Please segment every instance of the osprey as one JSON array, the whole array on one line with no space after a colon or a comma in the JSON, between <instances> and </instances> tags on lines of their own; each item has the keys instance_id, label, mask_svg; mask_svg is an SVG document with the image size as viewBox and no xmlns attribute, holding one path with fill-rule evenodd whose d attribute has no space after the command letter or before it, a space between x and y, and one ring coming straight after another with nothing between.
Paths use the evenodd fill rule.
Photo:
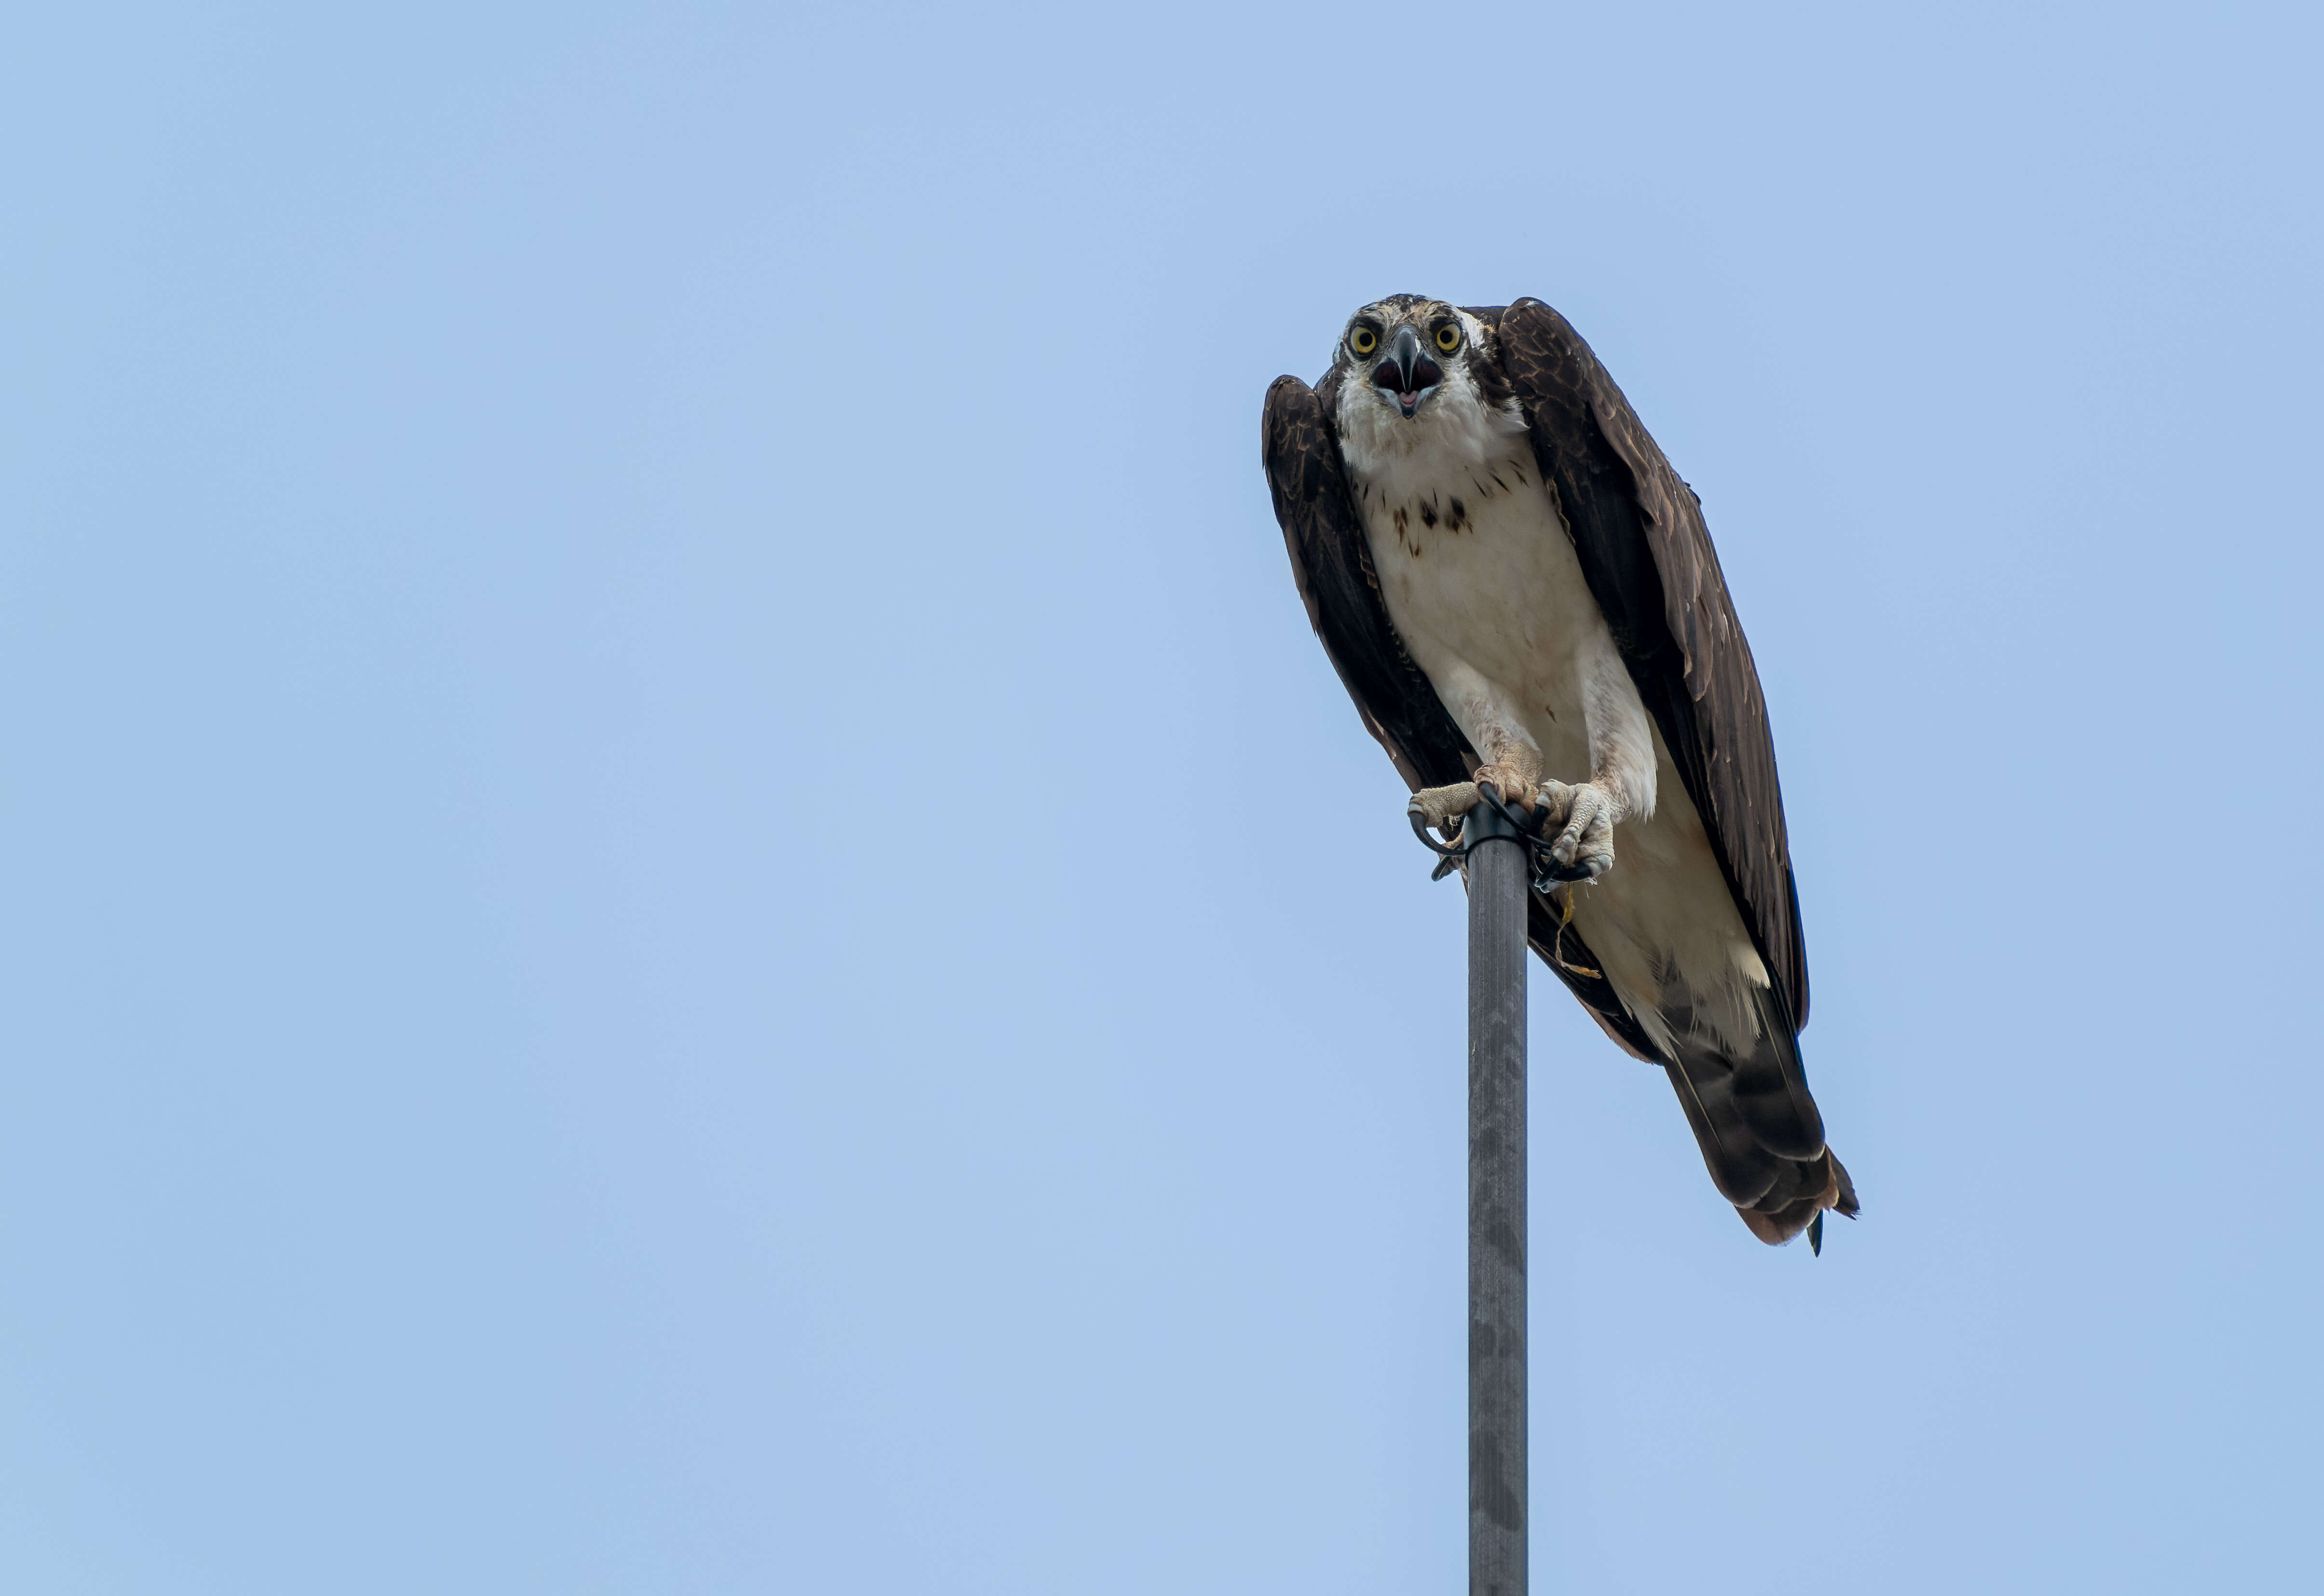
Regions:
<instances>
[{"instance_id":1,"label":"osprey","mask_svg":"<svg viewBox=\"0 0 2324 1596\"><path fill-rule=\"evenodd\" d=\"M1772 742L1760 685L1694 494L1674 472L1589 347L1559 313L1536 299L1479 309L1399 294L1353 315L1318 387L1285 375L1268 388L1262 425L1265 469L1306 611L1362 719L1413 791L1411 812L1448 835L1486 785L1529 813L1539 807L1564 885L1529 898L1529 942L1618 1046L1665 1069L1719 1190L1761 1240L1778 1244L1806 1230L1820 1252L1822 1211L1858 1212L1850 1178L1828 1148L1796 1041L1808 1015L1808 976Z\"/></svg>"}]
</instances>

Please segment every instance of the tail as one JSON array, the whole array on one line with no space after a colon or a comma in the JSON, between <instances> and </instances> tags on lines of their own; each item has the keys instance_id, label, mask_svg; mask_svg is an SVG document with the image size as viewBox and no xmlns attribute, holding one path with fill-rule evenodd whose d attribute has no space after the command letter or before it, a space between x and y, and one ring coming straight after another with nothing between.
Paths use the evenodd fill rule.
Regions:
<instances>
[{"instance_id":1,"label":"tail","mask_svg":"<svg viewBox=\"0 0 2324 1596\"><path fill-rule=\"evenodd\" d=\"M1820 1254L1822 1211L1830 1208L1853 1218L1859 1207L1849 1176L1825 1143L1821 1117L1807 1087L1794 1026L1778 993L1757 988L1759 1033L1747 1056L1681 1023L1671 1026L1676 1058L1662 1059L1697 1140L1712 1181L1756 1236L1770 1244L1781 1244L1805 1231Z\"/></svg>"}]
</instances>

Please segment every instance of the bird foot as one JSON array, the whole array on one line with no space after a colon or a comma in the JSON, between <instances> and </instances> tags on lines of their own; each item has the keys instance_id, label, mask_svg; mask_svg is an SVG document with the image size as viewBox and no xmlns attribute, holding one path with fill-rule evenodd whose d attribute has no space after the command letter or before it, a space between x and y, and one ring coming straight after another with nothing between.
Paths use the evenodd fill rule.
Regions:
<instances>
[{"instance_id":1,"label":"bird foot","mask_svg":"<svg viewBox=\"0 0 2324 1596\"><path fill-rule=\"evenodd\" d=\"M1489 787L1499 798L1504 806L1524 812L1532 810L1539 800L1536 784L1517 769L1506 765L1487 765L1475 771L1473 784L1481 787Z\"/></svg>"},{"instance_id":2,"label":"bird foot","mask_svg":"<svg viewBox=\"0 0 2324 1596\"><path fill-rule=\"evenodd\" d=\"M1408 804L1406 812L1449 838L1455 825L1479 802L1479 787L1473 781L1416 791Z\"/></svg>"},{"instance_id":3,"label":"bird foot","mask_svg":"<svg viewBox=\"0 0 2324 1596\"><path fill-rule=\"evenodd\" d=\"M1551 858L1572 873L1572 879L1595 880L1614 865L1613 828L1622 811L1611 794L1593 782L1572 785L1549 781L1541 788L1541 800L1550 815L1544 834L1554 834L1549 850Z\"/></svg>"},{"instance_id":4,"label":"bird foot","mask_svg":"<svg viewBox=\"0 0 2324 1596\"><path fill-rule=\"evenodd\" d=\"M1526 821L1538 804L1544 789L1518 770L1507 766L1489 765L1479 767L1472 780L1415 792L1407 806L1407 813L1450 835L1450 824L1480 803L1480 787L1492 793L1505 807L1513 810Z\"/></svg>"},{"instance_id":5,"label":"bird foot","mask_svg":"<svg viewBox=\"0 0 2324 1596\"><path fill-rule=\"evenodd\" d=\"M1406 812L1449 836L1452 823L1480 803L1480 786L1489 787L1506 806L1522 812L1532 810L1537 801L1538 788L1521 775L1504 766L1485 766L1477 770L1475 780L1417 791L1409 802Z\"/></svg>"}]
</instances>

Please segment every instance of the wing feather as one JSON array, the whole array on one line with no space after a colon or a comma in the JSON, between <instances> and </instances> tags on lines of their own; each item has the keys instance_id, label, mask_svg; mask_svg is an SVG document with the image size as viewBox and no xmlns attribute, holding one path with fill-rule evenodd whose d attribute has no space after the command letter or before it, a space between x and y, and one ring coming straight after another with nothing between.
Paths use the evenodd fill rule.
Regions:
<instances>
[{"instance_id":1,"label":"wing feather","mask_svg":"<svg viewBox=\"0 0 2324 1596\"><path fill-rule=\"evenodd\" d=\"M1805 1026L1809 999L1806 958L1771 733L1760 683L1698 504L1589 346L1561 315L1540 300L1520 299L1503 310L1473 311L1489 323L1494 356L1530 422L1536 461L1556 492L1589 584L1705 827L1731 894L1770 975L1792 1031Z\"/></svg>"},{"instance_id":2,"label":"wing feather","mask_svg":"<svg viewBox=\"0 0 2324 1596\"><path fill-rule=\"evenodd\" d=\"M1284 375L1269 387L1263 417L1263 458L1276 510L1303 602L1329 657L1371 734L1380 742L1411 789L1461 781L1479 761L1394 630L1387 614L1330 416L1331 378L1320 393L1295 377Z\"/></svg>"}]
</instances>

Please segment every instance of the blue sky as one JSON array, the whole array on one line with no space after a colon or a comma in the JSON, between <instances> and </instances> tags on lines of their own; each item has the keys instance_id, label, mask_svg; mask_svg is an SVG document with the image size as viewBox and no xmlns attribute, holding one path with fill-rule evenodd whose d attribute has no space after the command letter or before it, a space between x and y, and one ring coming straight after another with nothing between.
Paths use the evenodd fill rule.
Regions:
<instances>
[{"instance_id":1,"label":"blue sky","mask_svg":"<svg viewBox=\"0 0 2324 1596\"><path fill-rule=\"evenodd\" d=\"M1259 399L1278 371L1318 375L1347 311L1387 291L1552 301L1589 337L1704 503L1772 704L1815 980L1808 1064L1866 1209L1812 1257L1757 1245L1711 1189L1670 1094L1537 976L1533 1015L1534 1577L1544 1591L2290 1589L2311 1577L2319 1324L2317 843L2318 24L2293 7L1388 7L405 8L388 14L84 6L17 19L0 82L0 1582L24 1591L1383 1592L1458 1588L1464 1546L1461 904L1404 828L1401 789L1307 632L1256 464Z\"/></svg>"}]
</instances>

